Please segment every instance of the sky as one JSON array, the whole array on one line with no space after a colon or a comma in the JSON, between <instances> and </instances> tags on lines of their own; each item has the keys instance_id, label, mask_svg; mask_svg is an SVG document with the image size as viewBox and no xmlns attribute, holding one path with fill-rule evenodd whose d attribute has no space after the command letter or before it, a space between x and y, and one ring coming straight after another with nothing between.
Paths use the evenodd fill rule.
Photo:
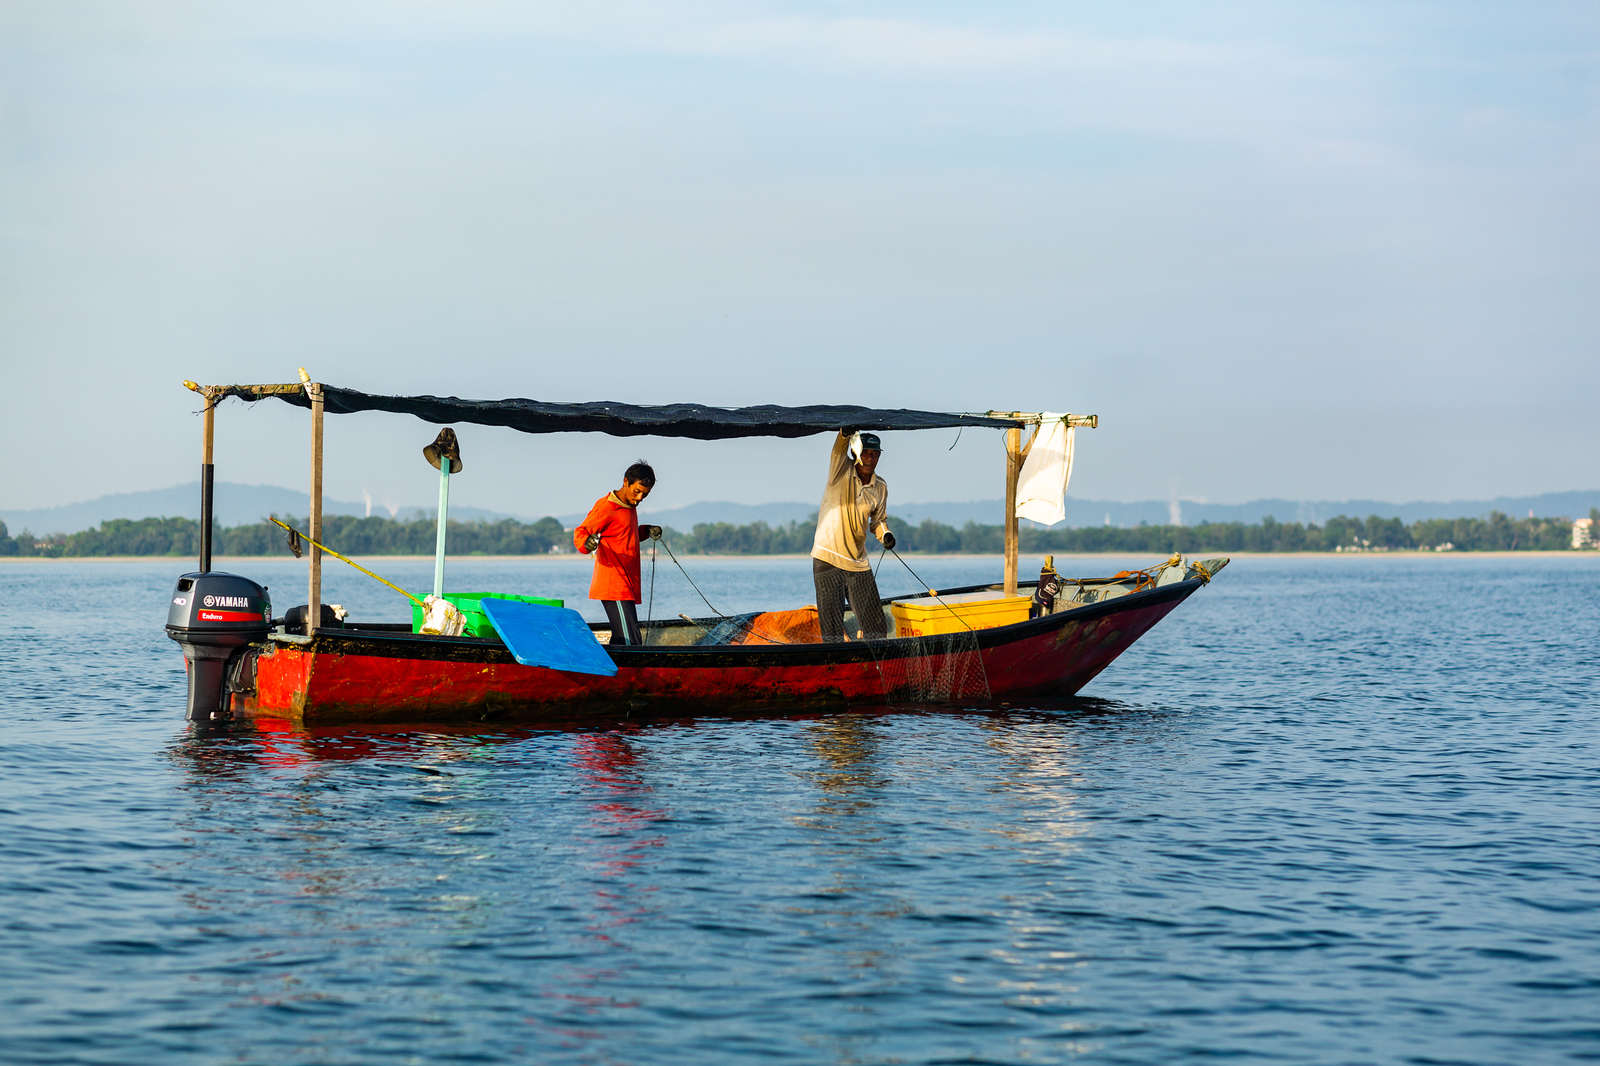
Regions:
<instances>
[{"instance_id":1,"label":"sky","mask_svg":"<svg viewBox=\"0 0 1600 1066\"><path fill-rule=\"evenodd\" d=\"M903 3L464 0L371 3L0 0L0 417L19 450L0 469L0 506L33 509L196 478L201 406L179 383L289 382L304 365L315 379L368 392L727 405L837 403L963 411L995 408L1099 413L1102 428L1080 433L1071 494L1091 499L1477 499L1600 486L1595 408L1600 391L1600 7L1592 3ZM830 440L709 442L528 435L467 425L452 501L531 514L582 511L641 456L657 465L656 506L819 497ZM326 493L426 506L437 482L419 452L437 429L401 415L329 417ZM997 432L886 434L881 472L903 503L998 498L1005 464ZM217 416L218 479L306 487L310 420L300 408L232 401Z\"/></svg>"}]
</instances>

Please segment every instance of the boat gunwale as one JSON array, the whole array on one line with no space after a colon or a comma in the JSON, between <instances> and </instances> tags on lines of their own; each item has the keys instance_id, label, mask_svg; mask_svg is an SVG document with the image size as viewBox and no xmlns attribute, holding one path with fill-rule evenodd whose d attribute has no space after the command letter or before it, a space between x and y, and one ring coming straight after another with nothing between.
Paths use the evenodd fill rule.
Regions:
<instances>
[{"instance_id":1,"label":"boat gunwale","mask_svg":"<svg viewBox=\"0 0 1600 1066\"><path fill-rule=\"evenodd\" d=\"M819 643L764 643L666 646L604 646L619 668L637 669L841 665L930 655L929 644L946 644L963 635L958 633ZM517 662L503 642L493 639L319 628L315 636L280 640L276 632L267 639L268 646L298 648L304 652L335 655L354 654L390 658L513 664ZM983 651L1036 637L1074 622L1091 620L1172 601L1182 601L1207 582L1196 577L1005 625L971 630L978 650ZM943 592L982 591L995 586L987 583Z\"/></svg>"}]
</instances>

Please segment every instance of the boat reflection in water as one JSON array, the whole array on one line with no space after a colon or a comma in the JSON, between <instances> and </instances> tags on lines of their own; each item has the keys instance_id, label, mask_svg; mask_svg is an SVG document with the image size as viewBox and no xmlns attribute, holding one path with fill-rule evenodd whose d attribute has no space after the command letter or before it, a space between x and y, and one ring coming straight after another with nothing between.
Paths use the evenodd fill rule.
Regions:
<instances>
[{"instance_id":1,"label":"boat reflection in water","mask_svg":"<svg viewBox=\"0 0 1600 1066\"><path fill-rule=\"evenodd\" d=\"M794 818L794 824L804 832L813 856L812 863L826 877L811 885L808 895L817 902L800 913L824 917L841 972L873 970L883 963L888 945L872 933L885 920L906 913L908 904L879 882L874 872L910 861L899 846L900 834L880 817L881 795L892 785L882 766L884 739L876 717L850 715L813 722L804 728L815 757L813 768L800 774L817 789L812 805Z\"/></svg>"},{"instance_id":2,"label":"boat reflection in water","mask_svg":"<svg viewBox=\"0 0 1600 1066\"><path fill-rule=\"evenodd\" d=\"M481 731L434 725L393 730L308 729L269 719L244 728L186 738L171 749L172 759L187 770L183 786L190 802L175 828L190 848L170 873L195 886L184 897L202 925L225 918L240 947L218 963L217 994L238 1005L304 1009L343 999L352 968L370 967L378 980L443 972L478 952L489 970L533 966L524 986L523 1021L543 1031L536 1043L587 1044L602 1037L579 1022L594 1011L629 1006L603 990L630 980L632 933L659 905L655 866L668 841L660 827L671 815L649 780L647 759L632 737L638 727L613 722L579 732ZM273 943L270 954L252 946Z\"/></svg>"},{"instance_id":3,"label":"boat reflection in water","mask_svg":"<svg viewBox=\"0 0 1600 1066\"><path fill-rule=\"evenodd\" d=\"M327 1058L350 1034L316 1014L381 999L386 1025L478 1026L473 1037L524 1049L580 1048L601 1062L624 1029L633 1041L667 1017L754 1017L777 1005L819 1012L805 1039L827 1061L872 1060L882 1035L923 1009L907 1001L906 988L959 979L964 955L1032 935L1009 927L1019 895L1065 889L1078 832L1072 722L1058 713L881 706L831 715L590 721L555 730L415 726L395 729L305 728L281 721L186 737L170 750L183 775L174 830L187 846L161 872L181 885L205 954L197 994L233 1009L270 1009L301 1019L288 1060Z\"/></svg>"}]
</instances>

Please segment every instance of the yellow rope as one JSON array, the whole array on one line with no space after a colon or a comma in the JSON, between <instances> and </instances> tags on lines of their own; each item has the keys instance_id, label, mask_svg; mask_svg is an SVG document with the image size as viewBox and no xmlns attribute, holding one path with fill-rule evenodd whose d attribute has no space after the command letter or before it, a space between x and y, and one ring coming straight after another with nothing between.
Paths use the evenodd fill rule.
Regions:
<instances>
[{"instance_id":1,"label":"yellow rope","mask_svg":"<svg viewBox=\"0 0 1600 1066\"><path fill-rule=\"evenodd\" d=\"M1167 560L1161 564L1140 570L1124 571L1113 576L1120 579L1136 578L1134 592L1142 591L1146 584L1155 580L1161 571L1167 568L1181 564L1182 558L1180 553L1176 553Z\"/></svg>"},{"instance_id":2,"label":"yellow rope","mask_svg":"<svg viewBox=\"0 0 1600 1066\"><path fill-rule=\"evenodd\" d=\"M345 562L358 570L406 596L419 606L425 607L423 601L405 590L369 570L340 553L317 542L308 536L301 534L296 530L274 517L270 516L268 520L296 536L300 537L319 549Z\"/></svg>"}]
</instances>

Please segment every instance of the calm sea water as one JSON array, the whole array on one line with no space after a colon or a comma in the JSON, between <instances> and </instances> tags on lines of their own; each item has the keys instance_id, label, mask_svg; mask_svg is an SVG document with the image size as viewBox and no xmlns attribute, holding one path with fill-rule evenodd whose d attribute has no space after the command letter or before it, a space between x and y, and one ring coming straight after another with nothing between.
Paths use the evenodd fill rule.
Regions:
<instances>
[{"instance_id":1,"label":"calm sea water","mask_svg":"<svg viewBox=\"0 0 1600 1066\"><path fill-rule=\"evenodd\" d=\"M1600 558L1241 559L1142 640L1078 699L941 710L898 705L807 717L602 721L561 728L409 728L192 735L185 726L182 660L160 629L178 563L7 563L0 578L0 1060L10 1063L815 1063L1071 1062L1542 1063L1600 1059ZM693 561L690 568L719 609L808 601L805 560ZM461 561L451 586L583 597L581 560ZM367 617L406 618L405 600L332 562L329 595ZM236 564L272 586L278 610L303 601L303 572L290 561ZM993 578L995 559L911 560L936 585ZM670 564L657 575L656 615L704 610ZM430 564L403 560L379 568L416 587L429 582ZM1062 560L1064 572L1104 573L1125 560ZM885 588L915 585L885 567Z\"/></svg>"}]
</instances>

